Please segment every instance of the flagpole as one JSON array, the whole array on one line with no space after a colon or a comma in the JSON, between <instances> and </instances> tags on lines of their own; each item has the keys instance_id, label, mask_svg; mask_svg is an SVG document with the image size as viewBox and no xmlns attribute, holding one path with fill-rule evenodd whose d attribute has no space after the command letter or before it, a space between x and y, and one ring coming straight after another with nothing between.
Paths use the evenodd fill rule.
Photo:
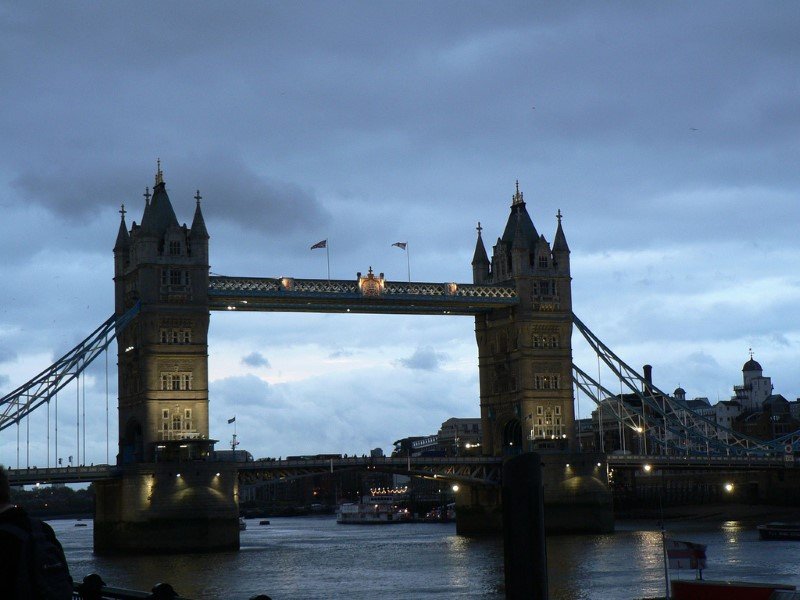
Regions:
<instances>
[{"instance_id":1,"label":"flagpole","mask_svg":"<svg viewBox=\"0 0 800 600\"><path fill-rule=\"evenodd\" d=\"M406 243L406 248L405 248L407 255L407 264L408 280L409 284L411 282L410 271L410 261L409 254L408 243Z\"/></svg>"},{"instance_id":2,"label":"flagpole","mask_svg":"<svg viewBox=\"0 0 800 600\"><path fill-rule=\"evenodd\" d=\"M329 238L326 242L326 248L327 268L327 276L329 282L330 280L330 269L329 248Z\"/></svg>"}]
</instances>

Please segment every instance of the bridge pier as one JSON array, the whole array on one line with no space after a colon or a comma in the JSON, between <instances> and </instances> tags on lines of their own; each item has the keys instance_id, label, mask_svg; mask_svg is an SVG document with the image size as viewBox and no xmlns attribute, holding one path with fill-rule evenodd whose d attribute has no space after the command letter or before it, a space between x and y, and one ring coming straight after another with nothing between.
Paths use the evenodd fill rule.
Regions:
<instances>
[{"instance_id":1,"label":"bridge pier","mask_svg":"<svg viewBox=\"0 0 800 600\"><path fill-rule=\"evenodd\" d=\"M235 467L218 463L177 463L139 464L126 467L121 478L96 482L96 497L94 525L94 551L98 554L127 554L224 551L239 550L238 502L238 479Z\"/></svg>"},{"instance_id":2,"label":"bridge pier","mask_svg":"<svg viewBox=\"0 0 800 600\"><path fill-rule=\"evenodd\" d=\"M544 499L544 517L545 529L548 534L567 533L608 533L614 530L612 495L608 485L605 459L602 454L566 453L539 454L541 462ZM459 535L471 536L500 534L503 530L502 501L500 490L476 486L462 486L456 497L456 528ZM504 481L504 486L512 484Z\"/></svg>"}]
</instances>

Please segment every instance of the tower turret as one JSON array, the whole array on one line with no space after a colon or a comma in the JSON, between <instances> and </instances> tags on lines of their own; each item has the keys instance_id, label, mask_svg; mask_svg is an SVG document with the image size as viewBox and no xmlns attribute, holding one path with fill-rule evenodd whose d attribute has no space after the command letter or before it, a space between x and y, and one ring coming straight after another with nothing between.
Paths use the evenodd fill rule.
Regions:
<instances>
[{"instance_id":1,"label":"tower turret","mask_svg":"<svg viewBox=\"0 0 800 600\"><path fill-rule=\"evenodd\" d=\"M483 241L481 235L482 228L479 221L476 230L478 232L475 250L472 261L473 273L473 283L480 284L489 282L490 278L490 265Z\"/></svg>"},{"instance_id":2,"label":"tower turret","mask_svg":"<svg viewBox=\"0 0 800 600\"><path fill-rule=\"evenodd\" d=\"M200 203L201 197L198 189L195 197L196 203L196 207L189 235L189 245L191 254L199 259L203 257L208 264L208 245L209 235L204 220Z\"/></svg>"},{"instance_id":3,"label":"tower turret","mask_svg":"<svg viewBox=\"0 0 800 600\"><path fill-rule=\"evenodd\" d=\"M557 271L562 275L569 275L570 271L570 252L562 226L562 214L559 208L557 215L558 223L553 245L553 256Z\"/></svg>"}]
</instances>

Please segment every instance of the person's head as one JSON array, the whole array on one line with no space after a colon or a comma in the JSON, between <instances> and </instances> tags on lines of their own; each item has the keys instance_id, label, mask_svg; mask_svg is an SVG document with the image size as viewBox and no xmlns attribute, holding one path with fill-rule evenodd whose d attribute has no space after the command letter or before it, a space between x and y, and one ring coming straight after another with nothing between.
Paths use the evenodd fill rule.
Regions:
<instances>
[{"instance_id":1,"label":"person's head","mask_svg":"<svg viewBox=\"0 0 800 600\"><path fill-rule=\"evenodd\" d=\"M4 466L0 464L0 505L10 503L10 486L8 477Z\"/></svg>"}]
</instances>

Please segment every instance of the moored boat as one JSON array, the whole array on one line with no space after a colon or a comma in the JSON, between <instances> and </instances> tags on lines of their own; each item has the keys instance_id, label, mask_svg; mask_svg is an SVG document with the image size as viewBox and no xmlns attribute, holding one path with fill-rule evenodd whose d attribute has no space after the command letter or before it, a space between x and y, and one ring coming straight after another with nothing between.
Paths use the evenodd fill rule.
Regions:
<instances>
[{"instance_id":1,"label":"moored boat","mask_svg":"<svg viewBox=\"0 0 800 600\"><path fill-rule=\"evenodd\" d=\"M800 540L800 522L772 522L766 524L758 525L757 528L761 539L770 540Z\"/></svg>"},{"instance_id":2,"label":"moored boat","mask_svg":"<svg viewBox=\"0 0 800 600\"><path fill-rule=\"evenodd\" d=\"M411 515L407 508L402 508L396 503L405 497L406 488L399 490L372 489L370 496L363 496L360 503L341 503L337 512L337 523L342 524L397 524L411 521Z\"/></svg>"},{"instance_id":3,"label":"moored boat","mask_svg":"<svg viewBox=\"0 0 800 600\"><path fill-rule=\"evenodd\" d=\"M239 517L239 530L242 531L246 530L247 526L246 522L244 518L245 517Z\"/></svg>"}]
</instances>

